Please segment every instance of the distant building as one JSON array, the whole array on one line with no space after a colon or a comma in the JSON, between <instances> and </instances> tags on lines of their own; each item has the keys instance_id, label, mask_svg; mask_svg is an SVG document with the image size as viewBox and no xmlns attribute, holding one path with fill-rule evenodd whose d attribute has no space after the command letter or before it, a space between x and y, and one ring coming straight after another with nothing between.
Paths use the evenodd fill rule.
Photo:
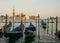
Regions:
<instances>
[{"instance_id":1,"label":"distant building","mask_svg":"<svg viewBox=\"0 0 60 43\"><path fill-rule=\"evenodd\" d=\"M32 20L35 20L35 16L30 16L28 17Z\"/></svg>"},{"instance_id":2,"label":"distant building","mask_svg":"<svg viewBox=\"0 0 60 43\"><path fill-rule=\"evenodd\" d=\"M29 16L25 14L23 14L23 12L20 14L16 14L16 12L14 8L13 10L13 16L10 16L9 19L14 19L12 18L17 19L21 19L26 20L24 19L29 20L34 20L38 19L38 16Z\"/></svg>"},{"instance_id":3,"label":"distant building","mask_svg":"<svg viewBox=\"0 0 60 43\"><path fill-rule=\"evenodd\" d=\"M20 15L16 15L16 19L20 19L22 17Z\"/></svg>"},{"instance_id":4,"label":"distant building","mask_svg":"<svg viewBox=\"0 0 60 43\"><path fill-rule=\"evenodd\" d=\"M16 13L14 8L13 11L13 18L16 19Z\"/></svg>"},{"instance_id":5,"label":"distant building","mask_svg":"<svg viewBox=\"0 0 60 43\"><path fill-rule=\"evenodd\" d=\"M32 20L34 20L38 19L38 16L30 16L28 17Z\"/></svg>"}]
</instances>

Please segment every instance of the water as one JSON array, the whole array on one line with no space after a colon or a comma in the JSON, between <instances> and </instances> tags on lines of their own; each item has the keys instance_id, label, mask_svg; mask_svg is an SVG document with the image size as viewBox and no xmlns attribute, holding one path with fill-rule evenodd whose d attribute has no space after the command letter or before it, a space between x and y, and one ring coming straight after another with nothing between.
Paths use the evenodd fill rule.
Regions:
<instances>
[{"instance_id":1,"label":"water","mask_svg":"<svg viewBox=\"0 0 60 43\"><path fill-rule=\"evenodd\" d=\"M18 38L16 37L16 38L4 38L4 37L0 37L0 43L59 43L60 42L58 38L55 38L54 32L55 33L55 29L56 29L56 23L54 19L54 23L53 23L53 34L51 34L51 30L52 28L51 28L52 26L51 26L51 23L49 23L49 28L48 29L50 30L48 32L49 34L47 34L47 29L45 30L42 27L40 23L40 39L36 37L29 37L27 38L27 37L25 37L25 35L21 37ZM32 22L34 24L34 26L36 26L36 20L28 20L26 22L27 22L25 26L27 27L29 26L29 22ZM14 28L15 28L20 25L20 23L14 23ZM3 26L6 23L0 22L0 28L2 28ZM58 23L58 30L60 30L59 28L60 28L60 23ZM20 20L15 20L15 22L20 22ZM11 30L13 29L13 27L11 27ZM60 22L60 20L58 20ZM9 20L8 20L9 21ZM24 21L23 21L24 22ZM25 24L25 23L24 23Z\"/></svg>"}]
</instances>

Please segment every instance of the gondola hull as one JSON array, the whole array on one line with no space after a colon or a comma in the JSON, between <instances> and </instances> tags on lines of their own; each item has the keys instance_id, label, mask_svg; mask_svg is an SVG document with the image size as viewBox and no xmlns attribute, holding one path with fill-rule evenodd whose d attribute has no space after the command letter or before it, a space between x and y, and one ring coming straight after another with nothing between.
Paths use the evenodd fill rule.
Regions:
<instances>
[{"instance_id":1,"label":"gondola hull","mask_svg":"<svg viewBox=\"0 0 60 43\"><path fill-rule=\"evenodd\" d=\"M0 29L0 37L2 37L3 36L2 29Z\"/></svg>"},{"instance_id":2,"label":"gondola hull","mask_svg":"<svg viewBox=\"0 0 60 43\"><path fill-rule=\"evenodd\" d=\"M6 37L18 37L22 36L22 32L5 32L4 35Z\"/></svg>"},{"instance_id":3,"label":"gondola hull","mask_svg":"<svg viewBox=\"0 0 60 43\"><path fill-rule=\"evenodd\" d=\"M21 21L21 24L17 27L14 29L9 31L5 31L4 34L5 37L21 37L23 34L24 25Z\"/></svg>"},{"instance_id":4,"label":"gondola hull","mask_svg":"<svg viewBox=\"0 0 60 43\"><path fill-rule=\"evenodd\" d=\"M60 39L60 31L58 31L54 34Z\"/></svg>"}]
</instances>

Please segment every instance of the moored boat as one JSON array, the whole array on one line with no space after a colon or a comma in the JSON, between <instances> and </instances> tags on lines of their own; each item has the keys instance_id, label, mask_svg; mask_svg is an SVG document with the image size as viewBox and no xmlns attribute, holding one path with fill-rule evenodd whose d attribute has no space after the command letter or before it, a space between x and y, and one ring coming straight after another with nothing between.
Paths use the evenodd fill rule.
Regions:
<instances>
[{"instance_id":1,"label":"moored boat","mask_svg":"<svg viewBox=\"0 0 60 43\"><path fill-rule=\"evenodd\" d=\"M4 33L5 37L17 37L22 36L23 31L24 27L24 25L21 21L21 24L17 27L14 29L10 31L5 31Z\"/></svg>"},{"instance_id":2,"label":"moored boat","mask_svg":"<svg viewBox=\"0 0 60 43\"><path fill-rule=\"evenodd\" d=\"M46 22L43 20L41 20L41 22L42 28L46 29Z\"/></svg>"},{"instance_id":3,"label":"moored boat","mask_svg":"<svg viewBox=\"0 0 60 43\"><path fill-rule=\"evenodd\" d=\"M55 34L60 40L60 30L56 32Z\"/></svg>"},{"instance_id":4,"label":"moored boat","mask_svg":"<svg viewBox=\"0 0 60 43\"><path fill-rule=\"evenodd\" d=\"M28 36L33 36L34 34L34 30L35 32L36 28L30 21L30 23L29 27L26 27L25 34Z\"/></svg>"},{"instance_id":5,"label":"moored boat","mask_svg":"<svg viewBox=\"0 0 60 43\"><path fill-rule=\"evenodd\" d=\"M4 32L8 30L9 31L12 26L12 22L10 21L9 20L9 24L6 25L6 23L0 30L0 36L2 37L4 33ZM7 28L7 29L6 30L6 28Z\"/></svg>"},{"instance_id":6,"label":"moored boat","mask_svg":"<svg viewBox=\"0 0 60 43\"><path fill-rule=\"evenodd\" d=\"M26 28L25 33L25 42L23 43L32 43L33 40L34 42L34 38L35 36L34 31L36 30L35 26L30 22L30 23L29 27Z\"/></svg>"}]
</instances>

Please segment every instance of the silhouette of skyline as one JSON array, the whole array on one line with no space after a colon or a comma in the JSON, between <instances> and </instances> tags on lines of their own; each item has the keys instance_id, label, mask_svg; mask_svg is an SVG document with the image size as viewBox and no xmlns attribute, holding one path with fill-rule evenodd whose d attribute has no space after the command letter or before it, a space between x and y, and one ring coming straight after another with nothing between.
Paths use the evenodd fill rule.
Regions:
<instances>
[{"instance_id":1,"label":"silhouette of skyline","mask_svg":"<svg viewBox=\"0 0 60 43\"><path fill-rule=\"evenodd\" d=\"M60 0L0 0L0 15L6 15L6 13L11 16L13 12L13 8L14 8L17 14L22 12L26 14L27 15L36 15L40 14L41 17L44 18L51 16L60 16Z\"/></svg>"}]
</instances>

